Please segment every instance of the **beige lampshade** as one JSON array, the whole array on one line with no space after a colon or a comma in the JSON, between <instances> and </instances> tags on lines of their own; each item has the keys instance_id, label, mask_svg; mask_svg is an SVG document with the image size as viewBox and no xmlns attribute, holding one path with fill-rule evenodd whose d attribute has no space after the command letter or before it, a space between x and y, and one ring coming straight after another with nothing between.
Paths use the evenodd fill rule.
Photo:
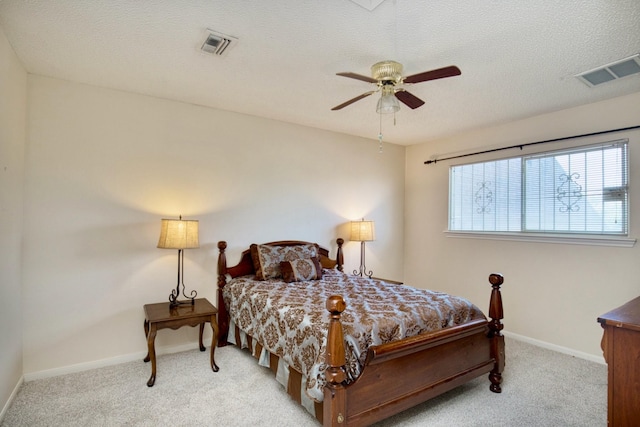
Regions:
<instances>
[{"instance_id":1,"label":"beige lampshade","mask_svg":"<svg viewBox=\"0 0 640 427\"><path fill-rule=\"evenodd\" d=\"M161 232L157 248L174 249L182 249L199 248L199 239L198 220L189 220L161 219Z\"/></svg>"},{"instance_id":2,"label":"beige lampshade","mask_svg":"<svg viewBox=\"0 0 640 427\"><path fill-rule=\"evenodd\" d=\"M374 221L367 221L364 220L360 221L351 221L351 232L350 241L371 241L375 240L375 232Z\"/></svg>"}]
</instances>

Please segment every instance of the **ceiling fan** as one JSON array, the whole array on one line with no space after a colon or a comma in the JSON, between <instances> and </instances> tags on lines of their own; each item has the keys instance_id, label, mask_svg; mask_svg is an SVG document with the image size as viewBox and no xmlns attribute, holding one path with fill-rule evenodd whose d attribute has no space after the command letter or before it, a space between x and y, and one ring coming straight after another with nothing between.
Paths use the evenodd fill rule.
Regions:
<instances>
[{"instance_id":1,"label":"ceiling fan","mask_svg":"<svg viewBox=\"0 0 640 427\"><path fill-rule=\"evenodd\" d=\"M398 111L400 108L397 99L412 109L416 109L424 104L424 101L404 89L403 84L410 84L422 82L460 75L461 71L457 66L450 66L432 70L404 77L402 76L403 68L402 64L389 60L376 63L371 68L372 77L370 77L350 72L345 72L337 73L337 75L376 84L377 88L374 90L366 92L341 104L331 109L334 110L339 110L376 92L381 91L381 97L378 103L376 111L380 113L389 113Z\"/></svg>"}]
</instances>

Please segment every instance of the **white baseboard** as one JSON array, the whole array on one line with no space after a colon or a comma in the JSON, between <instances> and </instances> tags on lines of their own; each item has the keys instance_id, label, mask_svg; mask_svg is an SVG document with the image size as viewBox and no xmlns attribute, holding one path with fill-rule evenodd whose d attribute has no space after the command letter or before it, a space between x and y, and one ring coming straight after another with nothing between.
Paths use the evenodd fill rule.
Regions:
<instances>
[{"instance_id":1,"label":"white baseboard","mask_svg":"<svg viewBox=\"0 0 640 427\"><path fill-rule=\"evenodd\" d=\"M597 363L606 365L606 361L604 360L604 356L598 356L557 345L535 339L507 331L503 331L503 335L510 338L554 351Z\"/></svg>"},{"instance_id":2,"label":"white baseboard","mask_svg":"<svg viewBox=\"0 0 640 427\"><path fill-rule=\"evenodd\" d=\"M21 376L19 380L13 390L9 398L2 409L0 413L0 424L1 424L3 420L8 409L11 405L16 396L24 381L24 376Z\"/></svg>"},{"instance_id":3,"label":"white baseboard","mask_svg":"<svg viewBox=\"0 0 640 427\"><path fill-rule=\"evenodd\" d=\"M54 377L66 374L80 372L129 362L137 360L142 360L148 352L144 351L93 361L46 370L27 373L24 374L24 381L30 381ZM193 342L171 347L156 349L157 356L191 350L195 348Z\"/></svg>"}]
</instances>

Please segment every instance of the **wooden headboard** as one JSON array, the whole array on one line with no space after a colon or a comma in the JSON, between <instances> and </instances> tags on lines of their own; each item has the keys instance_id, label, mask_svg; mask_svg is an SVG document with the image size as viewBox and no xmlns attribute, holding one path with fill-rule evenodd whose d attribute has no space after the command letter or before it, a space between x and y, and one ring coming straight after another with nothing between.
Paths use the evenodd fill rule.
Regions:
<instances>
[{"instance_id":1,"label":"wooden headboard","mask_svg":"<svg viewBox=\"0 0 640 427\"><path fill-rule=\"evenodd\" d=\"M227 245L226 241L220 241L218 244L219 253L218 262L218 284L219 288L223 287L226 283L226 276L237 277L256 273L251 256L250 249L243 251L241 257L240 262L236 265L231 267L227 267L226 257L225 252ZM343 259L342 246L344 241L341 237L336 240L338 246L336 259L329 258L329 251L325 248L319 245L320 261L323 268L336 268L343 272ZM286 241L280 241L265 243L262 245L275 246L293 246L315 244L310 242L291 240Z\"/></svg>"},{"instance_id":2,"label":"wooden headboard","mask_svg":"<svg viewBox=\"0 0 640 427\"><path fill-rule=\"evenodd\" d=\"M220 330L220 335L218 338L218 346L224 346L227 342L228 330L229 326L228 315L222 296L222 292L227 280L227 275L234 277L255 274L255 270L253 264L250 249L243 251L239 263L227 268L227 264L225 251L227 247L226 241L219 241L217 246L219 250L218 263L218 292L218 323ZM320 261L323 268L335 268L343 272L343 257L342 246L344 241L341 237L336 240L338 246L336 258L332 260L329 256L329 251L325 248L319 245ZM314 244L314 243L302 241L289 240L264 243L264 245L277 246L292 246Z\"/></svg>"}]
</instances>

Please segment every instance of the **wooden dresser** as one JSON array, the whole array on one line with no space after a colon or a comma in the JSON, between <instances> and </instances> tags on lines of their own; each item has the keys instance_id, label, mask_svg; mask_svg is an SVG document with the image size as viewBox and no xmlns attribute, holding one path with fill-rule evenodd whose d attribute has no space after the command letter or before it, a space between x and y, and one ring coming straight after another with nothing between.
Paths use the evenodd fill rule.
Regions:
<instances>
[{"instance_id":1,"label":"wooden dresser","mask_svg":"<svg viewBox=\"0 0 640 427\"><path fill-rule=\"evenodd\" d=\"M608 425L617 427L628 426L640 426L640 296L619 307L599 317L598 320L603 328L604 332L601 344L608 367Z\"/></svg>"}]
</instances>

